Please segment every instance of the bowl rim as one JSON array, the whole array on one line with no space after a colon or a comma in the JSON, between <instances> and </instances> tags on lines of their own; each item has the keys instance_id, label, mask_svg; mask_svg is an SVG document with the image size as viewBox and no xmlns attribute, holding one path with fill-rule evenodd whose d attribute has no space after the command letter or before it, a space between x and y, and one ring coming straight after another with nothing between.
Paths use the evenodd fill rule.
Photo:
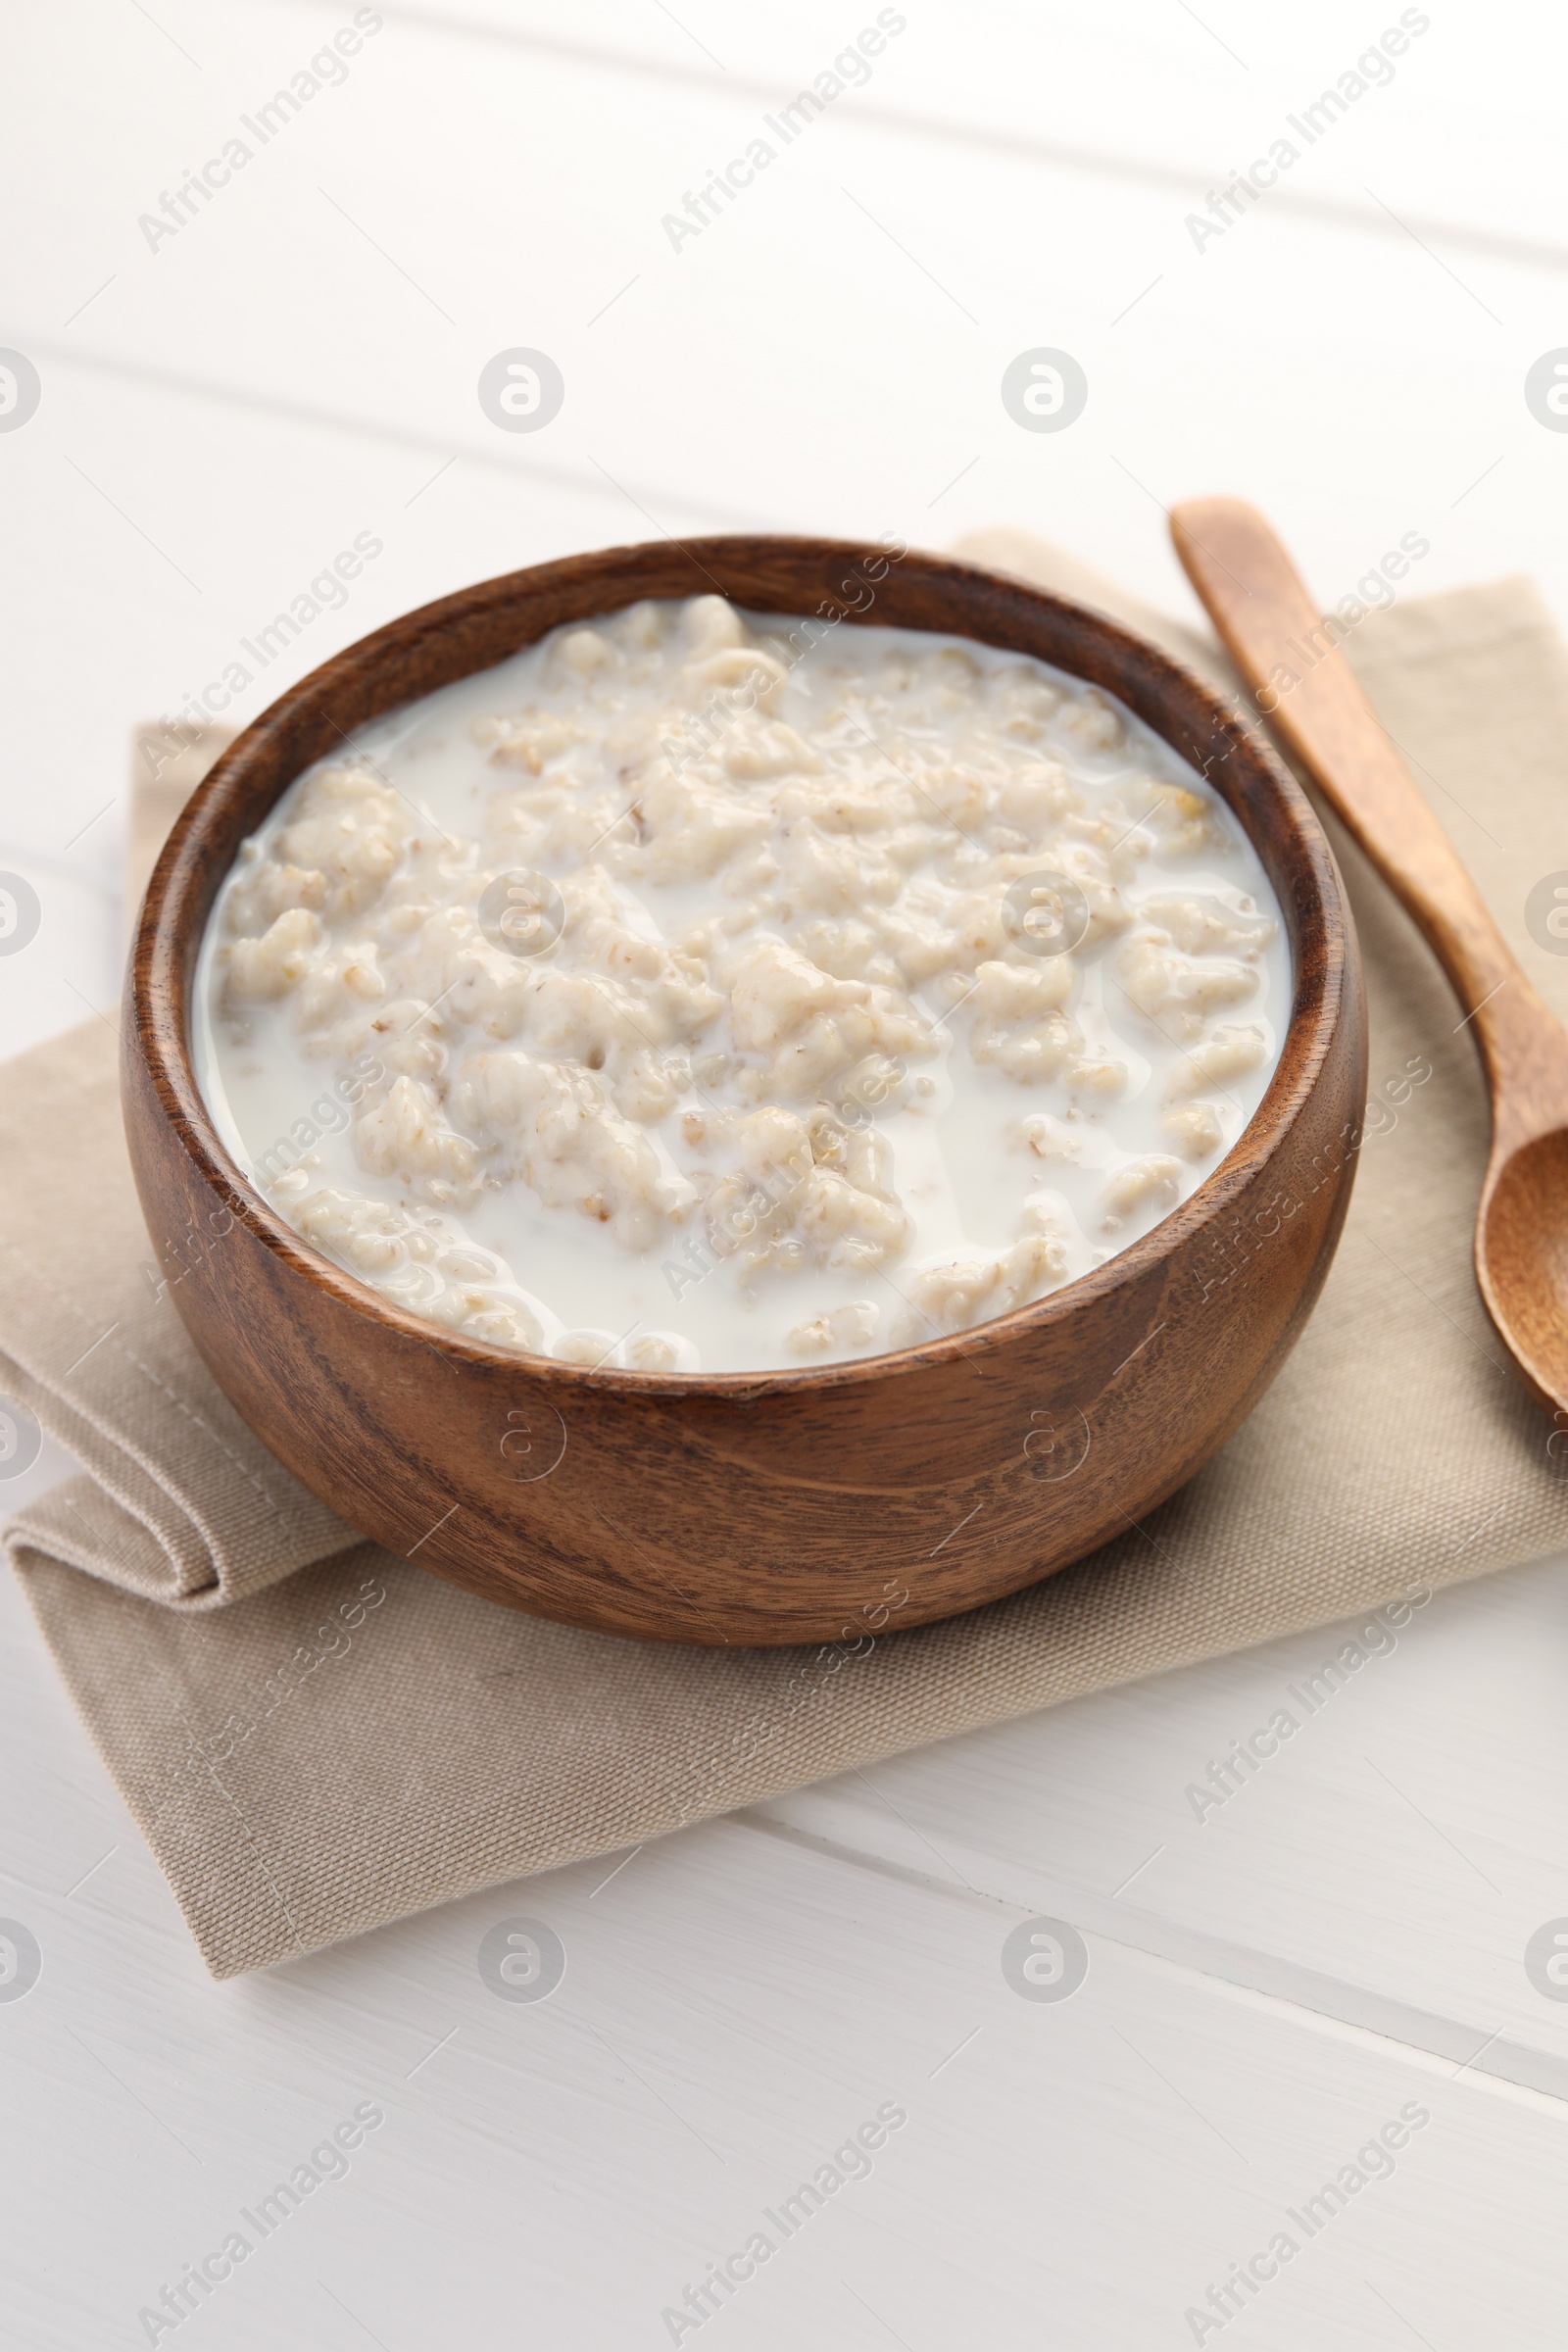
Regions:
<instances>
[{"instance_id":1,"label":"bowl rim","mask_svg":"<svg viewBox=\"0 0 1568 2352\"><path fill-rule=\"evenodd\" d=\"M684 556L711 580L706 563L756 563L770 552L833 564L865 562L865 543L801 534L757 533L626 543L493 576L409 611L327 659L269 705L220 754L176 819L151 875L133 934L127 981L126 1063L137 1051L164 1116L204 1183L282 1266L345 1308L433 1350L453 1363L635 1397L722 1402L857 1388L972 1361L1096 1309L1107 1297L1145 1281L1245 1194L1299 1117L1326 1057L1354 963L1353 924L1331 845L1304 792L1260 733L1228 710L1211 686L1151 640L1099 609L985 565L903 547L900 572L956 595L989 591L1075 623L1148 675L1151 695L1185 697L1208 721L1212 750L1200 770L1229 808L1265 867L1289 858L1310 887L1288 900L1268 873L1291 938L1292 1010L1263 1099L1216 1167L1151 1230L1055 1291L997 1317L906 1348L831 1363L736 1372L658 1372L574 1364L475 1339L399 1307L312 1247L273 1210L228 1154L196 1082L190 1036L191 996L207 919L233 857L208 887L207 837L253 789L254 770L334 693L487 612L591 579L612 591L575 615L585 621L661 592L636 585L635 574ZM1245 795L1215 775L1234 755L1253 771ZM858 625L919 627L917 623L874 616L874 607L838 615ZM318 754L311 754L274 786L254 827ZM419 687L364 714L358 726L435 690ZM573 617L569 613L517 638L518 652ZM923 631L988 643L975 626ZM452 674L473 676L511 657L504 652ZM796 615L736 593L742 610ZM1165 742L1171 739L1157 718L1136 711Z\"/></svg>"}]
</instances>

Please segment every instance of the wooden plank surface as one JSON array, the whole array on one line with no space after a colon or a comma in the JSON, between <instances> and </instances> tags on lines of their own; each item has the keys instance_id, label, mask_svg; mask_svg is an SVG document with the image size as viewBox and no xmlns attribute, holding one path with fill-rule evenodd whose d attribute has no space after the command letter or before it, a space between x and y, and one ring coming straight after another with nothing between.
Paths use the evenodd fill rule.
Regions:
<instances>
[{"instance_id":1,"label":"wooden plank surface","mask_svg":"<svg viewBox=\"0 0 1568 2352\"><path fill-rule=\"evenodd\" d=\"M749 524L948 540L986 523L1027 524L1190 615L1159 510L1180 494L1230 489L1269 511L1327 602L1411 528L1432 540L1411 590L1526 568L1568 617L1561 495L1568 443L1526 407L1525 372L1560 341L1568 237L1557 159L1563 23L1539 6L1431 13L1431 24L1220 233L1194 240L1193 215L1402 19L1330 1L1309 23L1251 6L907 8L860 86L847 87L694 239L662 225L878 15L876 10L479 0L398 9L196 218L151 246L137 222L355 17L286 0L91 0L15 18L1 172L12 228L0 336L39 368L39 413L0 442L9 722L0 773L0 865L32 881L45 918L26 954L0 960L0 1048L11 1052L112 1005L119 982L124 782L131 727L181 708L361 530L384 552L230 708L234 718L382 619L468 579L595 543ZM37 1938L42 1975L0 2014L7 2331L33 2352L149 2341L139 2315L367 2100L385 2120L171 2334L222 2347L687 2341L710 2327L736 2346L1174 2345L1558 2346L1565 2328L1557 2188L1568 2079L1568 2013L1525 1949L1568 1905L1568 1565L1546 1562L1438 1596L1380 1638L1255 1776L1210 1772L1356 1636L1336 1628L949 1743L603 1866L478 1897L265 1980L212 1987L11 1591L0 1597L0 1909ZM516 344L549 350L568 385L560 418L533 438L497 432L474 392L485 360ZM1021 432L999 398L1007 361L1036 345L1072 351L1092 396L1069 433ZM561 1936L567 1974L545 2004L501 2001L478 1973L481 1937L519 1915ZM1005 1937L1042 1915L1074 1925L1090 1971L1067 2000L1024 1999L1002 1970ZM908 2117L788 2238L765 2220L891 2100ZM1410 2105L1430 2118L1310 2234L1290 2220ZM696 2326L662 2316L760 2229L777 2249ZM1256 2292L1223 2282L1283 2229L1299 2248Z\"/></svg>"}]
</instances>

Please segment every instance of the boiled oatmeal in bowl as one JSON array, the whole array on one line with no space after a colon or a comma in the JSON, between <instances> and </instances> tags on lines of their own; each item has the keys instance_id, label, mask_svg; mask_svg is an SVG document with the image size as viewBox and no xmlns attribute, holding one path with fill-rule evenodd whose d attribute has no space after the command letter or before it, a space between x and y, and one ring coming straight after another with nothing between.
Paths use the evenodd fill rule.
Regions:
<instances>
[{"instance_id":1,"label":"boiled oatmeal in bowl","mask_svg":"<svg viewBox=\"0 0 1568 2352\"><path fill-rule=\"evenodd\" d=\"M574 1364L667 1372L767 1370L876 1354L970 1328L1063 1287L1151 1229L1216 1167L1262 1101L1291 1014L1291 963L1278 908L1256 853L1221 798L1150 727L1105 694L1040 661L915 629L794 620L698 594L558 628L518 655L368 723L298 778L244 846L211 911L196 980L195 1069L213 1119L238 1165L301 1237L392 1302L475 1339Z\"/></svg>"}]
</instances>

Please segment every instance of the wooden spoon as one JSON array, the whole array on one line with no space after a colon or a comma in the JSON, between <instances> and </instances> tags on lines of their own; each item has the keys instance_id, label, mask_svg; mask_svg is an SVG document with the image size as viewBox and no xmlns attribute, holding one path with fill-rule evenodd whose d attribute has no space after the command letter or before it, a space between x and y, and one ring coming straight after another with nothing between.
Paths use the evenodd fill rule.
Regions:
<instances>
[{"instance_id":1,"label":"wooden spoon","mask_svg":"<svg viewBox=\"0 0 1568 2352\"><path fill-rule=\"evenodd\" d=\"M1259 512L1240 500L1189 500L1171 512L1172 534L1182 564L1259 709L1407 910L1439 956L1474 1033L1491 1097L1493 1136L1476 1227L1474 1267L1493 1323L1527 1386L1546 1410L1568 1412L1568 1034L1525 977L1392 740L1381 725L1276 535Z\"/></svg>"}]
</instances>

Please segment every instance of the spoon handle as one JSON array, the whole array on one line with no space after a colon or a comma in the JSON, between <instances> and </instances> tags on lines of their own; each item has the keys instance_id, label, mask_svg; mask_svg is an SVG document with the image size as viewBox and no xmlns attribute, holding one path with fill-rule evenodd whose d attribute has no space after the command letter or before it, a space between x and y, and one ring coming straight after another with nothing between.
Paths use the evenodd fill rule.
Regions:
<instances>
[{"instance_id":1,"label":"spoon handle","mask_svg":"<svg viewBox=\"0 0 1568 2352\"><path fill-rule=\"evenodd\" d=\"M1498 1116L1501 1097L1519 1087L1526 1102L1537 1090L1543 1046L1560 1063L1563 1032L1519 967L1464 867L1337 646L1336 624L1323 619L1267 519L1244 501L1216 498L1187 501L1171 511L1172 535L1180 561L1258 708L1406 908L1438 956L1476 1034Z\"/></svg>"}]
</instances>

